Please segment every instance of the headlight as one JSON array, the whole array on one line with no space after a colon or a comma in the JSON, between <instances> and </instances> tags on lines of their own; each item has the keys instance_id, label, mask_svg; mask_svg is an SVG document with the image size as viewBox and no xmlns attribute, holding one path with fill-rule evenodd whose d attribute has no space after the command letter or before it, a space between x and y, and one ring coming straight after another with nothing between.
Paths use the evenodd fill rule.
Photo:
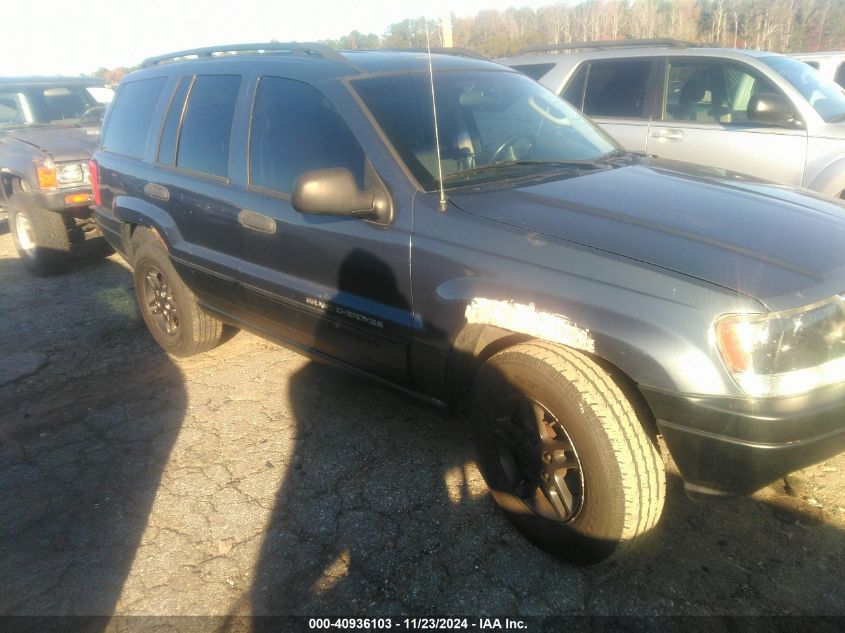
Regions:
<instances>
[{"instance_id":1,"label":"headlight","mask_svg":"<svg viewBox=\"0 0 845 633\"><path fill-rule=\"evenodd\" d=\"M87 172L87 165L79 164L65 164L56 166L57 181L59 186L82 183L88 181Z\"/></svg>"},{"instance_id":2,"label":"headlight","mask_svg":"<svg viewBox=\"0 0 845 633\"><path fill-rule=\"evenodd\" d=\"M717 347L725 365L742 389L750 396L763 397L793 395L845 380L845 298L837 296L831 299L797 309L763 315L755 314L733 314L720 317L715 325Z\"/></svg>"},{"instance_id":3,"label":"headlight","mask_svg":"<svg viewBox=\"0 0 845 633\"><path fill-rule=\"evenodd\" d=\"M45 189L53 189L60 187L83 184L89 182L88 168L87 164L77 163L70 163L57 165L49 160L45 160L36 164L37 175L40 188Z\"/></svg>"}]
</instances>

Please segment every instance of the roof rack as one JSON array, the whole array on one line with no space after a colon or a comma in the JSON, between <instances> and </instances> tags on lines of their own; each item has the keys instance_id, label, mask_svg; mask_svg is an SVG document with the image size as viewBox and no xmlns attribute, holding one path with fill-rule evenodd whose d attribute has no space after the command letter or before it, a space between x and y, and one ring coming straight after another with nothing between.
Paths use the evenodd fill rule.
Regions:
<instances>
[{"instance_id":1,"label":"roof rack","mask_svg":"<svg viewBox=\"0 0 845 633\"><path fill-rule=\"evenodd\" d=\"M346 62L345 58L335 50L323 44L290 42L284 43L274 42L270 43L256 43L227 45L190 49L147 58L141 64L141 69L169 62L181 61L192 58L211 58L233 53L278 53L297 54L314 56Z\"/></svg>"},{"instance_id":2,"label":"roof rack","mask_svg":"<svg viewBox=\"0 0 845 633\"><path fill-rule=\"evenodd\" d=\"M647 39L634 39L565 43L527 47L519 50L516 55L531 53L582 49L628 48L647 47L687 48L698 46L694 43L670 38L651 38Z\"/></svg>"},{"instance_id":3,"label":"roof rack","mask_svg":"<svg viewBox=\"0 0 845 633\"><path fill-rule=\"evenodd\" d=\"M434 54L439 54L452 55L461 57L465 57L473 59L489 61L488 57L468 49L459 47L431 47L430 52ZM429 49L421 47L410 47L406 48L372 49L391 52L416 52L427 53Z\"/></svg>"}]
</instances>

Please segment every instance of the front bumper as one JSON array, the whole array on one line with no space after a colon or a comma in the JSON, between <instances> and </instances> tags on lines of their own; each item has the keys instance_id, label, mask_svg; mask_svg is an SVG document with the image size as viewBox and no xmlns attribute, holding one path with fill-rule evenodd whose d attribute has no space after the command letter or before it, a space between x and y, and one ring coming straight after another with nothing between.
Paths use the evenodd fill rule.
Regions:
<instances>
[{"instance_id":1,"label":"front bumper","mask_svg":"<svg viewBox=\"0 0 845 633\"><path fill-rule=\"evenodd\" d=\"M689 491L697 493L720 495L748 495L789 473L822 461L845 451L845 384L837 384L797 396L763 399L690 396L640 387L654 414L660 431Z\"/></svg>"},{"instance_id":2,"label":"front bumper","mask_svg":"<svg viewBox=\"0 0 845 633\"><path fill-rule=\"evenodd\" d=\"M91 187L88 185L80 187L70 187L53 190L48 190L32 189L28 195L32 195L37 205L42 208L54 211L64 211L68 209L90 207L93 203L91 196ZM88 194L88 201L85 203L69 203L65 202L65 197L74 194Z\"/></svg>"}]
</instances>

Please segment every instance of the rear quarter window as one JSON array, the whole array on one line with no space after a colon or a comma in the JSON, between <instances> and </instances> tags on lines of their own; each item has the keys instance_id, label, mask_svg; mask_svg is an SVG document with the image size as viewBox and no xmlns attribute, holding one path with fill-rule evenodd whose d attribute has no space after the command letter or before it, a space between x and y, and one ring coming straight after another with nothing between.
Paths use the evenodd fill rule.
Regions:
<instances>
[{"instance_id":1,"label":"rear quarter window","mask_svg":"<svg viewBox=\"0 0 845 633\"><path fill-rule=\"evenodd\" d=\"M138 159L143 158L150 126L157 104L167 80L163 77L125 83L121 86L112 106L107 125L102 134L102 145L105 150Z\"/></svg>"}]
</instances>

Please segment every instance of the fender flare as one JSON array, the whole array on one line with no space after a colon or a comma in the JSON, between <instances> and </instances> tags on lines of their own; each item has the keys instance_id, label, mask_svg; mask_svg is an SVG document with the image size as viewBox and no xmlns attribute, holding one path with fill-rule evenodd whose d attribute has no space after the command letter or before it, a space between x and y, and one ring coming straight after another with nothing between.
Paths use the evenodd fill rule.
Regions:
<instances>
[{"instance_id":1,"label":"fender flare","mask_svg":"<svg viewBox=\"0 0 845 633\"><path fill-rule=\"evenodd\" d=\"M181 233L170 215L165 211L143 200L128 196L118 196L114 199L113 210L114 217L121 222L124 228L122 234L125 250L129 250L131 235L130 226L142 226L150 229L160 236L169 250L183 241Z\"/></svg>"}]
</instances>

